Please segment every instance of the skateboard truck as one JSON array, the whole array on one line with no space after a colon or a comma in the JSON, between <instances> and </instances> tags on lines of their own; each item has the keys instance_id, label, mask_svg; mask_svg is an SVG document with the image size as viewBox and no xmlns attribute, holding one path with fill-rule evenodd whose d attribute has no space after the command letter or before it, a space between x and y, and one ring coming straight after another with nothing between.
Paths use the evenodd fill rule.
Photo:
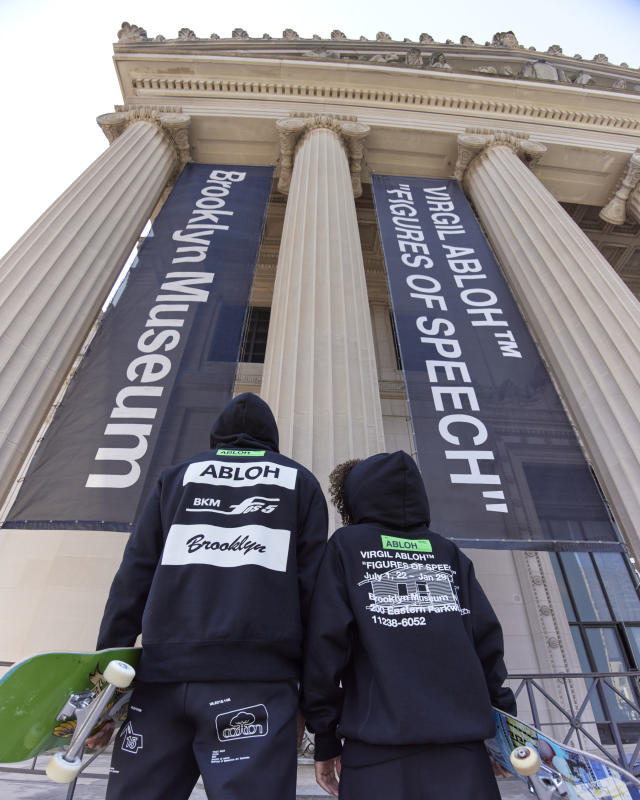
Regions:
<instances>
[{"instance_id":1,"label":"skateboard truck","mask_svg":"<svg viewBox=\"0 0 640 800\"><path fill-rule=\"evenodd\" d=\"M541 764L538 752L534 748L526 746L516 747L511 753L510 760L512 765L519 774L527 777L531 789L540 800L562 800L570 795L561 775L547 766ZM537 775L538 771L544 774Z\"/></svg>"},{"instance_id":2,"label":"skateboard truck","mask_svg":"<svg viewBox=\"0 0 640 800\"><path fill-rule=\"evenodd\" d=\"M93 699L91 693L82 693L71 696L59 714L58 719L68 719L75 716L77 723L72 739L67 749L54 755L47 766L46 773L51 780L58 783L70 783L76 778L82 767L82 753L86 740L95 726L101 718L116 689L126 689L135 677L135 669L125 662L113 660L106 666L103 676L107 684Z\"/></svg>"}]
</instances>

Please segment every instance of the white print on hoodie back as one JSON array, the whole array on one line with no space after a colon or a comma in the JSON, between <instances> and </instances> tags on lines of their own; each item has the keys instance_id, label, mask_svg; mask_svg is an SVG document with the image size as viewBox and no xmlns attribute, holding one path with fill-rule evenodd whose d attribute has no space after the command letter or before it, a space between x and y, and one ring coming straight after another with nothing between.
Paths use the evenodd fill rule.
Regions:
<instances>
[{"instance_id":1,"label":"white print on hoodie back","mask_svg":"<svg viewBox=\"0 0 640 800\"><path fill-rule=\"evenodd\" d=\"M173 524L169 531L162 555L162 565L176 565L201 564L223 567L236 567L246 565L254 565L281 572L286 571L287 559L291 532L287 530L270 528L258 525L250 525L228 528L202 524Z\"/></svg>"},{"instance_id":2,"label":"white print on hoodie back","mask_svg":"<svg viewBox=\"0 0 640 800\"><path fill-rule=\"evenodd\" d=\"M271 462L265 461L237 463L209 460L190 464L184 473L183 484L196 483L220 486L244 487L258 485L275 485L294 490L298 469Z\"/></svg>"},{"instance_id":3,"label":"white print on hoodie back","mask_svg":"<svg viewBox=\"0 0 640 800\"><path fill-rule=\"evenodd\" d=\"M365 607L372 612L371 617L374 623L390 627L404 627L423 626L427 624L427 617L423 615L453 612L464 615L470 613L468 609L461 608L458 597L458 588L455 582L455 572L449 564L439 564L427 561L432 555L425 553L387 552L383 551L362 551L364 578L357 586L370 585L368 597L371 602Z\"/></svg>"}]
</instances>

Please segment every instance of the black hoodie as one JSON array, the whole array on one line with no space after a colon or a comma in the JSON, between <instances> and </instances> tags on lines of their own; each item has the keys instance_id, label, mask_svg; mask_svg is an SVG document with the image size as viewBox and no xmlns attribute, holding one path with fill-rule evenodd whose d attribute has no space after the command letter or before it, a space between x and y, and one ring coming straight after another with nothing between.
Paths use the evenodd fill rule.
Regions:
<instances>
[{"instance_id":1,"label":"black hoodie","mask_svg":"<svg viewBox=\"0 0 640 800\"><path fill-rule=\"evenodd\" d=\"M137 677L151 682L223 680L282 680L299 677L303 626L306 621L311 592L327 538L327 508L319 483L307 469L278 452L278 430L270 408L258 396L248 393L235 397L216 418L211 435L211 449L163 472L128 543L108 599L98 639L98 649L132 645L141 631L143 650Z\"/></svg>"},{"instance_id":2,"label":"black hoodie","mask_svg":"<svg viewBox=\"0 0 640 800\"><path fill-rule=\"evenodd\" d=\"M511 690L501 687L506 674L503 659L503 641L500 625L474 574L472 562L452 543L429 529L429 507L419 469L406 452L372 456L353 467L344 486L345 504L354 524L338 530L329 541L313 596L306 646L303 686L303 708L309 729L316 733L316 760L325 760L341 753L340 736L356 743L379 746L382 753L398 746L479 741L494 734L492 704L514 714L516 704Z\"/></svg>"}]
</instances>

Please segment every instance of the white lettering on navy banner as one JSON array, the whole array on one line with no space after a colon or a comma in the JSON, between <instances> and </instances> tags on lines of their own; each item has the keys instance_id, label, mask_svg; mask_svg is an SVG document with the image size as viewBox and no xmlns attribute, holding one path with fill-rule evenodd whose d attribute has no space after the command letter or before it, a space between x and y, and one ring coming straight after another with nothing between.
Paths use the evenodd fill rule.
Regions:
<instances>
[{"instance_id":1,"label":"white lettering on navy banner","mask_svg":"<svg viewBox=\"0 0 640 800\"><path fill-rule=\"evenodd\" d=\"M252 486L262 484L276 485L289 489L294 489L297 475L297 469L271 462L261 461L240 464L218 461L203 461L190 464L186 469L183 480L183 485L190 483L231 486Z\"/></svg>"},{"instance_id":2,"label":"white lettering on navy banner","mask_svg":"<svg viewBox=\"0 0 640 800\"><path fill-rule=\"evenodd\" d=\"M258 525L241 526L228 529L212 525L196 524L173 524L169 531L162 556L162 565L174 565L201 564L222 567L236 567L244 565L254 565L281 572L286 571L289 543L291 532L283 529L274 529Z\"/></svg>"}]
</instances>

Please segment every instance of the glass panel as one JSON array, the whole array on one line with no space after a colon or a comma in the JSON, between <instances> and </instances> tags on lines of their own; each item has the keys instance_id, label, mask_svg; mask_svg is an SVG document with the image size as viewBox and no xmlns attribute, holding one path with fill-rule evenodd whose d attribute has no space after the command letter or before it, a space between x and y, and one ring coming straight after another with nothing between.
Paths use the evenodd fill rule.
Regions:
<instances>
[{"instance_id":1,"label":"glass panel","mask_svg":"<svg viewBox=\"0 0 640 800\"><path fill-rule=\"evenodd\" d=\"M640 627L630 626L625 626L625 630L629 639L629 642L634 656L635 662L634 669L640 669Z\"/></svg>"},{"instance_id":2,"label":"glass panel","mask_svg":"<svg viewBox=\"0 0 640 800\"><path fill-rule=\"evenodd\" d=\"M616 619L628 621L640 621L640 602L623 556L619 553L595 553L595 560Z\"/></svg>"},{"instance_id":3,"label":"glass panel","mask_svg":"<svg viewBox=\"0 0 640 800\"><path fill-rule=\"evenodd\" d=\"M580 629L571 625L571 631L581 667L583 672L591 672L595 671L594 667L590 663L581 635ZM596 722L603 722L606 718L604 714L597 690L594 690L590 696L591 707ZM588 722L593 720L586 709L582 716L582 722ZM592 687L592 680L585 680L585 693Z\"/></svg>"},{"instance_id":4,"label":"glass panel","mask_svg":"<svg viewBox=\"0 0 640 800\"><path fill-rule=\"evenodd\" d=\"M616 672L625 671L629 669L617 636L615 629L611 628L586 628L585 632L593 655L597 671L604 672ZM613 718L618 721L634 721L640 718L625 701L625 700L608 687L603 685L603 692ZM632 703L638 703L635 694L628 678L614 678L609 680L616 690Z\"/></svg>"},{"instance_id":5,"label":"glass panel","mask_svg":"<svg viewBox=\"0 0 640 800\"><path fill-rule=\"evenodd\" d=\"M576 604L579 619L583 621L609 621L611 617L592 562L589 553L573 552L560 554L570 588Z\"/></svg>"},{"instance_id":6,"label":"glass panel","mask_svg":"<svg viewBox=\"0 0 640 800\"><path fill-rule=\"evenodd\" d=\"M566 615L569 621L571 622L576 620L575 614L573 608L564 577L561 570L557 553L551 553L551 560L557 583L562 599Z\"/></svg>"}]
</instances>

